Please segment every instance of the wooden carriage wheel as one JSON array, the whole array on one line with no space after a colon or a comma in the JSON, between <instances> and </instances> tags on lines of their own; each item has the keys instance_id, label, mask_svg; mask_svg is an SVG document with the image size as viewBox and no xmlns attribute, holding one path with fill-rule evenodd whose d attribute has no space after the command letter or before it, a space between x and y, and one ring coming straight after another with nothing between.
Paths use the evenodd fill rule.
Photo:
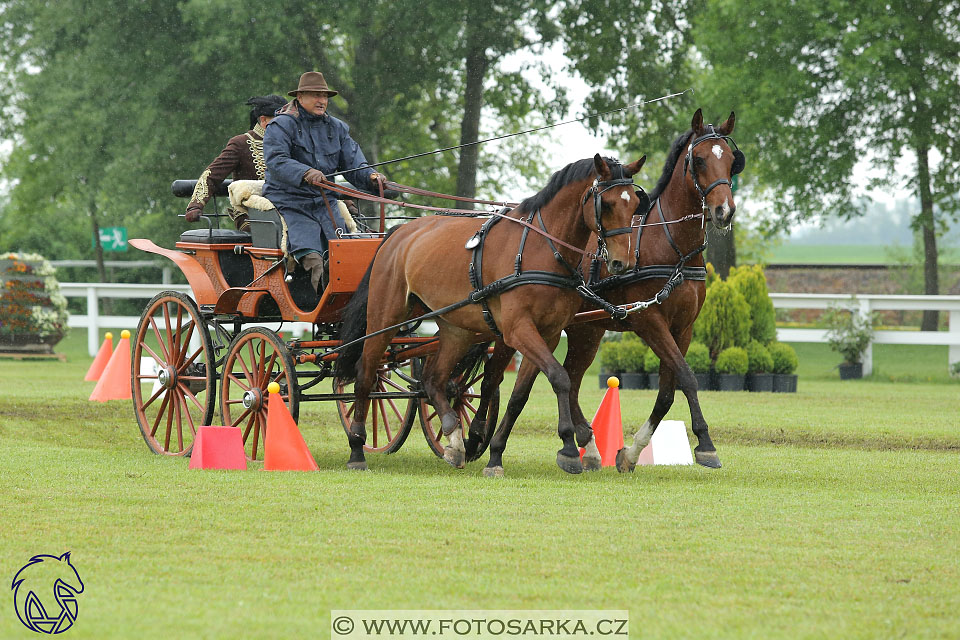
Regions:
<instances>
[{"instance_id":1,"label":"wooden carriage wheel","mask_svg":"<svg viewBox=\"0 0 960 640\"><path fill-rule=\"evenodd\" d=\"M210 424L216 401L216 370L211 339L195 302L184 294L170 291L160 293L149 302L140 319L134 339L131 382L134 412L144 440L153 453L178 456L188 455L191 451L198 426Z\"/></svg>"},{"instance_id":2,"label":"wooden carriage wheel","mask_svg":"<svg viewBox=\"0 0 960 640\"><path fill-rule=\"evenodd\" d=\"M483 375L483 368L468 380L462 376L449 382L447 389L447 397L452 407L459 417L464 440L466 443L470 423L477 414L480 401L480 392ZM440 426L440 420L434 407L425 397L420 402L420 417L422 430L430 448L439 457L443 457L444 443ZM498 388L489 404L484 435L474 451L468 451L466 461L471 462L480 458L489 445L495 429L498 415L500 393Z\"/></svg>"},{"instance_id":3,"label":"wooden carriage wheel","mask_svg":"<svg viewBox=\"0 0 960 640\"><path fill-rule=\"evenodd\" d=\"M298 417L299 405L299 391L294 363L290 352L281 338L271 330L260 327L254 327L244 330L235 336L229 347L221 375L221 413L224 426L241 427L246 457L251 460L262 460L267 427L268 399L267 387L272 381L280 384L280 394L295 421Z\"/></svg>"},{"instance_id":4,"label":"wooden carriage wheel","mask_svg":"<svg viewBox=\"0 0 960 640\"><path fill-rule=\"evenodd\" d=\"M418 398L405 396L416 392L419 385L415 372L417 361L410 361L397 364L384 364L379 368L376 381L371 394L371 402L366 422L367 441L363 450L368 453L393 453L400 449L409 434L419 406ZM351 400L337 400L338 411L344 431L348 433L353 414L355 402ZM335 378L333 382L333 393L353 395L353 383L344 384L342 380Z\"/></svg>"}]
</instances>

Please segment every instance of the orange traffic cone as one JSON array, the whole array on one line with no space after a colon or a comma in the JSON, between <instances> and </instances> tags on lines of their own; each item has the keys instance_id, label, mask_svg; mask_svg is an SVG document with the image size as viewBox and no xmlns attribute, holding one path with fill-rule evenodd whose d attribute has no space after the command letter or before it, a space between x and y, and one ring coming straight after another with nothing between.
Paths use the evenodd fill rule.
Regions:
<instances>
[{"instance_id":1,"label":"orange traffic cone","mask_svg":"<svg viewBox=\"0 0 960 640\"><path fill-rule=\"evenodd\" d=\"M189 469L247 469L247 464L240 429L235 427L215 426L205 426L199 427L192 451L189 465Z\"/></svg>"},{"instance_id":2,"label":"orange traffic cone","mask_svg":"<svg viewBox=\"0 0 960 640\"><path fill-rule=\"evenodd\" d=\"M85 376L84 381L98 381L113 352L112 337L112 333L106 332L104 340Z\"/></svg>"},{"instance_id":3,"label":"orange traffic cone","mask_svg":"<svg viewBox=\"0 0 960 640\"><path fill-rule=\"evenodd\" d=\"M266 435L264 455L264 470L316 471L320 469L310 453L296 424L279 394L279 386L275 381L267 386L269 391Z\"/></svg>"},{"instance_id":4,"label":"orange traffic cone","mask_svg":"<svg viewBox=\"0 0 960 640\"><path fill-rule=\"evenodd\" d=\"M623 432L619 396L619 381L616 377L612 376L607 379L608 389L591 424L598 449L601 456L601 463L602 467L615 466L617 452L624 447ZM581 449L581 458L585 450Z\"/></svg>"},{"instance_id":5,"label":"orange traffic cone","mask_svg":"<svg viewBox=\"0 0 960 640\"><path fill-rule=\"evenodd\" d=\"M124 329L121 333L121 339L103 371L98 382L90 396L89 400L103 402L110 400L125 399L132 399L131 378L131 355L129 338L130 332Z\"/></svg>"}]
</instances>

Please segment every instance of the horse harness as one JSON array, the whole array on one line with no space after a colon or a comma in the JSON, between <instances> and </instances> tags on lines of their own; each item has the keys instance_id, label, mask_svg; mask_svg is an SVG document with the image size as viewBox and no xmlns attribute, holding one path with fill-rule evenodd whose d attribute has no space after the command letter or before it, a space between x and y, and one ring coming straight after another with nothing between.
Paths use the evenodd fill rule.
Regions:
<instances>
[{"instance_id":1,"label":"horse harness","mask_svg":"<svg viewBox=\"0 0 960 640\"><path fill-rule=\"evenodd\" d=\"M505 216L497 216L487 220L465 246L473 253L469 268L470 283L474 288L469 297L470 302L480 304L483 320L495 336L502 337L487 303L487 299L521 285L538 284L576 290L582 297L599 306L617 319L626 318L626 312L596 295L584 281L579 270L580 263L575 267L565 260L554 242L555 238L547 232L540 209L529 213L526 218L515 261L513 274L494 281L484 286L482 282L482 259L485 240L491 228ZM631 178L624 177L621 165L620 177L605 181L595 180L585 193L581 203L581 209L593 197L598 240L598 251L593 261L604 260L608 257L605 239L612 236L632 232L633 228L629 226L605 231L601 219L601 197L604 192L618 186L633 185L641 198L640 207L649 202L644 191L633 183ZM569 275L540 270L522 270L522 258L526 240L535 220L549 244L555 258L565 269Z\"/></svg>"}]
</instances>

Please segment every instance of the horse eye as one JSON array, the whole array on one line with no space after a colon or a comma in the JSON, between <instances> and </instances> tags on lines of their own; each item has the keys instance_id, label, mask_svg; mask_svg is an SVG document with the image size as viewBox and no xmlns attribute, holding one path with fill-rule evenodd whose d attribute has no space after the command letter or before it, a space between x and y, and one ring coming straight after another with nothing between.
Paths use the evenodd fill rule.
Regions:
<instances>
[{"instance_id":1,"label":"horse eye","mask_svg":"<svg viewBox=\"0 0 960 640\"><path fill-rule=\"evenodd\" d=\"M702 168L706 166L706 161L701 157L695 157L694 160L695 165L699 168Z\"/></svg>"}]
</instances>

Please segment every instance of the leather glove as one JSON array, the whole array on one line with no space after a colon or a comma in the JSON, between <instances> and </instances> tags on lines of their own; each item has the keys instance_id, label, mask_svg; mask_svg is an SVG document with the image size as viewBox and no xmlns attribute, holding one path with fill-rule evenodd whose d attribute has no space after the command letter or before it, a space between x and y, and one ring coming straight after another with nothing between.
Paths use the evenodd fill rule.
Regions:
<instances>
[{"instance_id":1,"label":"leather glove","mask_svg":"<svg viewBox=\"0 0 960 640\"><path fill-rule=\"evenodd\" d=\"M321 171L311 168L306 171L302 179L307 183L316 186L322 186L325 179L324 175Z\"/></svg>"},{"instance_id":2,"label":"leather glove","mask_svg":"<svg viewBox=\"0 0 960 640\"><path fill-rule=\"evenodd\" d=\"M378 182L385 181L386 177L382 174L375 172L370 174L369 179L372 185L376 188Z\"/></svg>"},{"instance_id":3,"label":"leather glove","mask_svg":"<svg viewBox=\"0 0 960 640\"><path fill-rule=\"evenodd\" d=\"M203 212L201 207L197 203L192 203L188 207L186 211L185 216L186 221L192 223L198 221Z\"/></svg>"},{"instance_id":4,"label":"leather glove","mask_svg":"<svg viewBox=\"0 0 960 640\"><path fill-rule=\"evenodd\" d=\"M360 215L358 207L355 201L351 199L345 199L341 201L344 203L351 215L356 217Z\"/></svg>"}]
</instances>

